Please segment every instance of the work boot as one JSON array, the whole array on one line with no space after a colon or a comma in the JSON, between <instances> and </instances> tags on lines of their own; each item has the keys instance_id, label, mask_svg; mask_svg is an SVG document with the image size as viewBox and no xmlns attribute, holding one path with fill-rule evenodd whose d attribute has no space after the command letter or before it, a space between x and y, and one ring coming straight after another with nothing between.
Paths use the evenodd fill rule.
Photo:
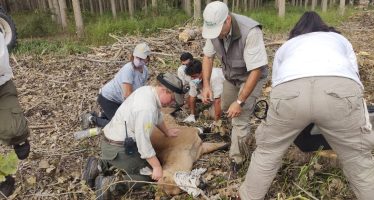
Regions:
<instances>
[{"instance_id":1,"label":"work boot","mask_svg":"<svg viewBox=\"0 0 374 200\"><path fill-rule=\"evenodd\" d=\"M81 115L81 126L82 130L86 130L87 129L91 127L89 126L93 123L93 119L94 115L91 113L85 113Z\"/></svg>"},{"instance_id":2,"label":"work boot","mask_svg":"<svg viewBox=\"0 0 374 200\"><path fill-rule=\"evenodd\" d=\"M113 176L108 176L98 175L95 180L96 198L98 200L109 200L114 199L112 193L114 190L115 189L115 185L113 184L115 180L115 177Z\"/></svg>"},{"instance_id":3,"label":"work boot","mask_svg":"<svg viewBox=\"0 0 374 200\"><path fill-rule=\"evenodd\" d=\"M24 141L24 142L19 144L15 144L13 147L17 156L19 160L23 160L27 158L30 152L30 145L28 140Z\"/></svg>"},{"instance_id":4,"label":"work boot","mask_svg":"<svg viewBox=\"0 0 374 200\"><path fill-rule=\"evenodd\" d=\"M86 164L83 170L83 175L82 179L86 181L87 185L92 188L95 186L95 180L96 178L99 174L100 173L99 168L99 161L97 158L93 157L89 157L87 160Z\"/></svg>"},{"instance_id":5,"label":"work boot","mask_svg":"<svg viewBox=\"0 0 374 200\"><path fill-rule=\"evenodd\" d=\"M14 191L15 187L15 179L10 175L9 175L5 177L6 179L5 181L0 183L0 196L1 198L4 194L5 197L9 197Z\"/></svg>"}]
</instances>

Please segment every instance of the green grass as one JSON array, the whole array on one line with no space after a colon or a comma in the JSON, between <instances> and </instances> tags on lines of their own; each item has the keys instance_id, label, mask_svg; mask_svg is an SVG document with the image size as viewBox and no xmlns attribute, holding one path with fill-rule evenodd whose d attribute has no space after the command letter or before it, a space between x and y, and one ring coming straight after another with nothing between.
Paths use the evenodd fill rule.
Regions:
<instances>
[{"instance_id":1,"label":"green grass","mask_svg":"<svg viewBox=\"0 0 374 200\"><path fill-rule=\"evenodd\" d=\"M35 39L31 40L26 40L19 42L14 52L17 54L39 54L37 55L49 54L62 55L79 54L85 52L89 50L86 46L68 39L53 40L47 39Z\"/></svg>"},{"instance_id":2,"label":"green grass","mask_svg":"<svg viewBox=\"0 0 374 200\"><path fill-rule=\"evenodd\" d=\"M252 18L259 22L263 25L263 31L271 33L288 33L300 18L305 11L304 7L298 7L286 6L286 14L283 19L278 17L278 11L274 7L273 3L271 4L255 10L243 13L243 14ZM339 10L334 7L328 9L326 13L322 13L319 7L315 12L319 13L322 18L328 25L333 26L338 26L341 22L345 20L354 13L353 9L347 6L346 9L345 14L342 16L339 15Z\"/></svg>"}]
</instances>

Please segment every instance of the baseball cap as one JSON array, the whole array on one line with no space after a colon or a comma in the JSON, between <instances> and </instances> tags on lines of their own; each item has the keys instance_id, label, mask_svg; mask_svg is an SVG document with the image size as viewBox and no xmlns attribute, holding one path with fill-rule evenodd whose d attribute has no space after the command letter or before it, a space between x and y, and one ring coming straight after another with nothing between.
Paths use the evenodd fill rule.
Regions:
<instances>
[{"instance_id":1,"label":"baseball cap","mask_svg":"<svg viewBox=\"0 0 374 200\"><path fill-rule=\"evenodd\" d=\"M202 36L207 39L213 39L218 37L222 29L222 27L229 13L229 10L226 4L222 2L218 1L215 1L208 4L207 5L204 10L203 15L204 22L203 27Z\"/></svg>"},{"instance_id":2,"label":"baseball cap","mask_svg":"<svg viewBox=\"0 0 374 200\"><path fill-rule=\"evenodd\" d=\"M133 52L133 56L140 57L138 58L145 59L150 55L151 51L149 47L146 43L141 43L137 45L136 46Z\"/></svg>"},{"instance_id":3,"label":"baseball cap","mask_svg":"<svg viewBox=\"0 0 374 200\"><path fill-rule=\"evenodd\" d=\"M182 81L175 75L168 72L164 73L160 73L157 77L157 80L163 85L170 90L174 92L175 98L175 100L178 105L178 106L182 106L184 103L184 96L185 92L184 90Z\"/></svg>"}]
</instances>

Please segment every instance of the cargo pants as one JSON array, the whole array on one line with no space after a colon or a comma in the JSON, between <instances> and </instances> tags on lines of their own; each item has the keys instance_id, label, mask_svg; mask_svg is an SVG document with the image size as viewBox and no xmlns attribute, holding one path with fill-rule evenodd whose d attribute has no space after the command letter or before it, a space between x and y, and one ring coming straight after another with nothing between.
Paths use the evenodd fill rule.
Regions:
<instances>
[{"instance_id":1,"label":"cargo pants","mask_svg":"<svg viewBox=\"0 0 374 200\"><path fill-rule=\"evenodd\" d=\"M262 93L262 89L267 80L266 78L261 78L257 83L254 89L250 95L246 100L242 108L239 116L232 118L232 123L231 144L229 154L230 158L238 164L240 164L244 161L244 157L243 152L240 151L240 143L245 142L250 135L250 117L254 110L255 104L257 99ZM239 92L241 91L245 83L241 83L240 85L235 85L229 81L225 80L223 84L223 92L221 96L222 100L221 108L223 112L227 112L227 111L231 104L237 100Z\"/></svg>"},{"instance_id":2,"label":"cargo pants","mask_svg":"<svg viewBox=\"0 0 374 200\"><path fill-rule=\"evenodd\" d=\"M370 125L367 113L368 113L363 97L363 90L360 85L351 79L340 77L309 77L294 80L283 83L273 88L270 97L270 108L266 120L260 125L256 131L255 136L257 147L252 155L250 164L244 181L239 190L240 196L242 200L263 200L282 162L282 158L299 133L310 123L314 123L321 129L324 136L332 148L337 154L344 173L348 180L353 191L359 200L369 200L374 198L374 160L371 152L374 147L374 132L369 129Z\"/></svg>"},{"instance_id":3,"label":"cargo pants","mask_svg":"<svg viewBox=\"0 0 374 200\"><path fill-rule=\"evenodd\" d=\"M28 123L24 115L18 99L16 88L12 80L9 80L4 84L0 86L0 142L6 145L12 145L19 144L23 142L28 138L29 134Z\"/></svg>"}]
</instances>

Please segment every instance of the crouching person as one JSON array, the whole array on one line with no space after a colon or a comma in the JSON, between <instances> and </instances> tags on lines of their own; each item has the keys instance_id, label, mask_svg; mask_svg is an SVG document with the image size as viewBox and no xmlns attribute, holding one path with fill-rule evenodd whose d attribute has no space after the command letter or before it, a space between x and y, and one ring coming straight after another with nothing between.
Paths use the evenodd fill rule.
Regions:
<instances>
[{"instance_id":1,"label":"crouching person","mask_svg":"<svg viewBox=\"0 0 374 200\"><path fill-rule=\"evenodd\" d=\"M12 80L13 74L12 70L9 63L9 56L7 48L4 40L4 36L0 31L0 143L7 145L9 145L13 147L18 158L22 160L28 157L30 150L30 145L27 139L29 135L28 123L25 117L24 117L22 109L19 103L16 88ZM0 191L3 195L7 196L11 195L14 189L14 185L15 181L11 175L7 175L5 181L0 183Z\"/></svg>"},{"instance_id":2,"label":"crouching person","mask_svg":"<svg viewBox=\"0 0 374 200\"><path fill-rule=\"evenodd\" d=\"M100 175L96 177L95 186L98 195L104 199L110 196L110 193L118 194L122 194L130 189L136 189L144 185L144 183L135 183L130 181L149 181L152 179L156 181L160 179L163 175L163 171L160 162L156 156L156 153L151 143L150 138L154 126L158 127L167 137L173 137L178 135L178 129L168 128L164 122L160 108L170 106L174 101L178 104L183 104L183 85L181 80L177 76L168 73L157 75L158 84L155 86L145 86L138 89L129 96L119 108L113 118L103 130L104 136L101 145L101 150L102 156L100 161L90 158L87 164L84 174L84 178L89 184L93 185L94 176L97 175L97 165L104 175L109 167L113 167L124 170L127 174L123 183L108 187L114 178L110 176L106 176ZM148 166L152 167L152 172L151 177L140 174L140 170ZM94 169L90 170L93 165Z\"/></svg>"}]
</instances>

